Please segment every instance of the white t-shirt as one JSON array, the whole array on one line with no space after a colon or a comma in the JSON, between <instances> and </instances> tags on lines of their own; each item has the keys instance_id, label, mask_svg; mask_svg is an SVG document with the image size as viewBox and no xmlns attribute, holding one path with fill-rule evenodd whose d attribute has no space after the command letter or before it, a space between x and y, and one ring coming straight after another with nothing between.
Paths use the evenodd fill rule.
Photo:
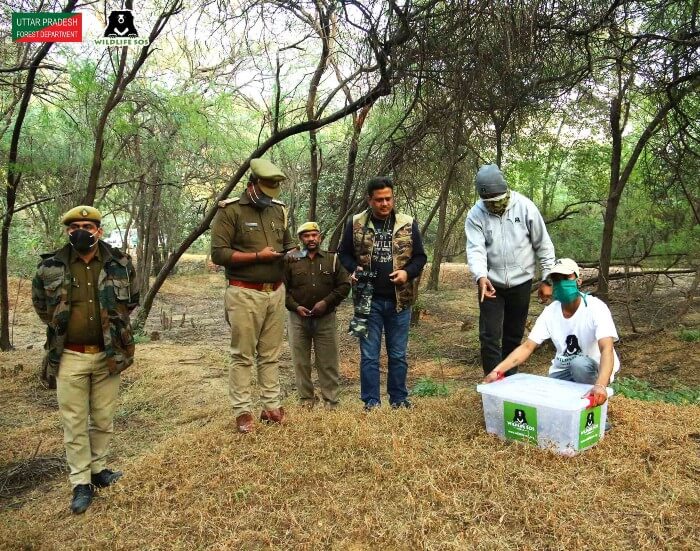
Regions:
<instances>
[{"instance_id":1,"label":"white t-shirt","mask_svg":"<svg viewBox=\"0 0 700 551\"><path fill-rule=\"evenodd\" d=\"M610 311L604 302L594 296L586 296L584 302L583 297L576 312L568 319L564 318L560 301L555 301L546 307L538 318L528 338L539 345L548 339L552 340L556 349L556 355L549 370L550 374L559 371L563 371L576 355L585 355L600 363L601 354L598 344L599 338L612 337L615 343L618 339L618 335ZM619 369L619 358L614 350L614 364L612 380L614 375Z\"/></svg>"}]
</instances>

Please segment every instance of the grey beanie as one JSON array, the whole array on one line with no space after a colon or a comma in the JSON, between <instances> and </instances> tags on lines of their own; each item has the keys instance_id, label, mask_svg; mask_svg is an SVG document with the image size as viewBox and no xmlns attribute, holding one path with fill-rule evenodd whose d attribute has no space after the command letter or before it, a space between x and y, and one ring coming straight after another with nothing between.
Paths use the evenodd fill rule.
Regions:
<instances>
[{"instance_id":1,"label":"grey beanie","mask_svg":"<svg viewBox=\"0 0 700 551\"><path fill-rule=\"evenodd\" d=\"M480 167L476 176L476 190L480 197L493 194L501 194L506 192L508 188L505 180L499 167L495 164L488 164Z\"/></svg>"}]
</instances>

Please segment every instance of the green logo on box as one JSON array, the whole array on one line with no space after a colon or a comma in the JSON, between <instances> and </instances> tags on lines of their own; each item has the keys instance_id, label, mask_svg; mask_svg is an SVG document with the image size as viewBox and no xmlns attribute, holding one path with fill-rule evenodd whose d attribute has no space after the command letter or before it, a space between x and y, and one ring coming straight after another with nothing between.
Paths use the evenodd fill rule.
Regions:
<instances>
[{"instance_id":1,"label":"green logo on box","mask_svg":"<svg viewBox=\"0 0 700 551\"><path fill-rule=\"evenodd\" d=\"M537 445L537 412L535 407L509 402L504 402L504 416L505 436L507 439L531 442Z\"/></svg>"},{"instance_id":2,"label":"green logo on box","mask_svg":"<svg viewBox=\"0 0 700 551\"><path fill-rule=\"evenodd\" d=\"M598 406L592 409L586 409L581 412L579 427L579 442L578 449L581 450L589 447L599 441L600 437L601 406Z\"/></svg>"}]
</instances>

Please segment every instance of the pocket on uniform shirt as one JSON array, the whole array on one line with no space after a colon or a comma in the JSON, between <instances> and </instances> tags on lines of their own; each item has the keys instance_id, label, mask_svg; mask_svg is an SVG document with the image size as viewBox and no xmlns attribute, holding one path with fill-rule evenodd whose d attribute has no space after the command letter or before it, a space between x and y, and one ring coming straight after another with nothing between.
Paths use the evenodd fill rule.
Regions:
<instances>
[{"instance_id":1,"label":"pocket on uniform shirt","mask_svg":"<svg viewBox=\"0 0 700 551\"><path fill-rule=\"evenodd\" d=\"M126 280L114 279L112 282L116 299L119 301L129 301L131 293L130 292L130 282Z\"/></svg>"},{"instance_id":2,"label":"pocket on uniform shirt","mask_svg":"<svg viewBox=\"0 0 700 551\"><path fill-rule=\"evenodd\" d=\"M43 282L45 295L46 295L48 304L57 304L60 300L61 295L60 288L63 282L63 275L61 274Z\"/></svg>"},{"instance_id":3,"label":"pocket on uniform shirt","mask_svg":"<svg viewBox=\"0 0 700 551\"><path fill-rule=\"evenodd\" d=\"M254 226L246 223L243 223L241 235L244 246L251 246L257 250L259 244L261 239L261 235L262 229L257 222Z\"/></svg>"}]
</instances>

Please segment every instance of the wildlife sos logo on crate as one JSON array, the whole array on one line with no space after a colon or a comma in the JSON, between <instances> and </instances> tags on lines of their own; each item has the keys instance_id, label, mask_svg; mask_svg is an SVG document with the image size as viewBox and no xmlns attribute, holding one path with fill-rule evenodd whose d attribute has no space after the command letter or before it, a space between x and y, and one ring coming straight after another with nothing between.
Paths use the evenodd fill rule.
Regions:
<instances>
[{"instance_id":1,"label":"wildlife sos logo on crate","mask_svg":"<svg viewBox=\"0 0 700 551\"><path fill-rule=\"evenodd\" d=\"M581 412L579 426L579 442L578 449L581 450L591 446L599 441L601 429L600 423L601 415L601 406L590 409L586 409Z\"/></svg>"},{"instance_id":2,"label":"wildlife sos logo on crate","mask_svg":"<svg viewBox=\"0 0 700 551\"><path fill-rule=\"evenodd\" d=\"M143 47L149 44L149 37L140 37L132 10L124 9L122 10L112 10L109 14L107 20L107 24L102 37L95 40L96 45L111 46L132 46Z\"/></svg>"},{"instance_id":3,"label":"wildlife sos logo on crate","mask_svg":"<svg viewBox=\"0 0 700 551\"><path fill-rule=\"evenodd\" d=\"M504 420L505 436L507 439L524 441L537 444L537 412L535 407L509 402L503 402L504 412Z\"/></svg>"}]
</instances>

